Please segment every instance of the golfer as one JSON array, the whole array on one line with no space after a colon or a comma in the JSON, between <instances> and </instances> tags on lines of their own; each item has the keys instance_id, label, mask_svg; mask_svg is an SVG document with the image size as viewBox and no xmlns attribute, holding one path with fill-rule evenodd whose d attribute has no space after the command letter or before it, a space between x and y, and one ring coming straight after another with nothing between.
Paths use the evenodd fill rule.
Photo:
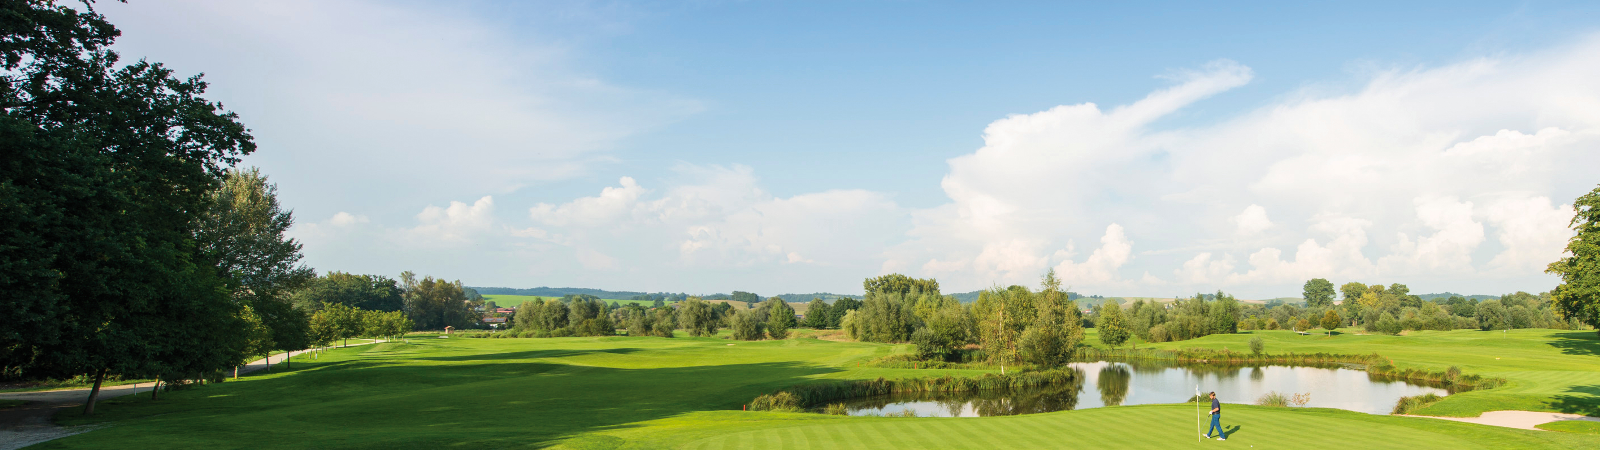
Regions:
<instances>
[{"instance_id":1,"label":"golfer","mask_svg":"<svg viewBox=\"0 0 1600 450\"><path fill-rule=\"evenodd\" d=\"M1215 392L1210 392L1209 397L1211 400L1211 408L1210 412L1211 418L1211 424L1205 436L1207 438L1212 437L1212 430L1216 431L1217 440L1222 441L1226 441L1226 436L1220 424L1220 403L1217 398Z\"/></svg>"}]
</instances>

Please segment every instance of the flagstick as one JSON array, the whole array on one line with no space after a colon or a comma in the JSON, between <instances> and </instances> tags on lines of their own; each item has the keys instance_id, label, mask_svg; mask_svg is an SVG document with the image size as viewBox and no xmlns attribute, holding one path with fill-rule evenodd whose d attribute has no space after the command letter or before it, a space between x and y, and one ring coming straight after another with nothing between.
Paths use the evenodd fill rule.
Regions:
<instances>
[{"instance_id":1,"label":"flagstick","mask_svg":"<svg viewBox=\"0 0 1600 450\"><path fill-rule=\"evenodd\" d=\"M1197 384L1195 397L1196 399L1197 426L1197 442L1201 442L1202 439L1199 431L1201 426L1201 421L1199 413L1200 393L1200 388Z\"/></svg>"}]
</instances>

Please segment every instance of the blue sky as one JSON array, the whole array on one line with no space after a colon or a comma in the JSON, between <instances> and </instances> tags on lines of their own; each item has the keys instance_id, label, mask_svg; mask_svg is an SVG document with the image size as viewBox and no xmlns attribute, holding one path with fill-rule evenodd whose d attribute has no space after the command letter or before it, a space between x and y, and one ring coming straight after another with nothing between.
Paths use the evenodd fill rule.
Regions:
<instances>
[{"instance_id":1,"label":"blue sky","mask_svg":"<svg viewBox=\"0 0 1600 450\"><path fill-rule=\"evenodd\" d=\"M241 114L263 147L245 162L265 169L295 211L308 262L316 269L391 274L407 269L479 285L528 287L544 285L656 291L859 292L859 280L890 271L939 278L948 292L1036 282L1051 267L1082 293L1161 296L1223 289L1250 298L1296 295L1305 278L1408 284L1415 290L1484 293L1547 290L1554 282L1541 268L1560 253L1571 199L1594 187L1600 113L1600 7L1590 2L1344 2L1315 8L1274 3L1097 5L894 2L274 2L258 5L153 1L99 5L124 31L120 52L169 64L183 73L205 72L215 98Z\"/></svg>"}]
</instances>

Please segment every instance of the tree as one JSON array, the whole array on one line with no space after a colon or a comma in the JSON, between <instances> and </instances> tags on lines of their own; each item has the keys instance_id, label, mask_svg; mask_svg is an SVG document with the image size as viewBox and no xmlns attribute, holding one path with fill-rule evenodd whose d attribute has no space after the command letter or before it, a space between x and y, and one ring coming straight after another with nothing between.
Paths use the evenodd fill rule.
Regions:
<instances>
[{"instance_id":1,"label":"tree","mask_svg":"<svg viewBox=\"0 0 1600 450\"><path fill-rule=\"evenodd\" d=\"M801 325L807 327L815 329L821 329L828 328L828 318L831 314L830 308L828 303L819 298L814 298L807 306L805 315L805 319Z\"/></svg>"},{"instance_id":2,"label":"tree","mask_svg":"<svg viewBox=\"0 0 1600 450\"><path fill-rule=\"evenodd\" d=\"M955 355L957 350L971 341L971 326L966 314L959 303L944 306L927 321L927 326L919 329L913 333L911 340L916 344L919 358L948 360Z\"/></svg>"},{"instance_id":3,"label":"tree","mask_svg":"<svg viewBox=\"0 0 1600 450\"><path fill-rule=\"evenodd\" d=\"M1336 293L1335 289L1332 283L1323 278L1315 278L1306 282L1303 289L1303 297L1306 301L1308 307L1331 307Z\"/></svg>"},{"instance_id":4,"label":"tree","mask_svg":"<svg viewBox=\"0 0 1600 450\"><path fill-rule=\"evenodd\" d=\"M844 297L835 300L829 309L827 319L828 321L826 327L836 329L842 328L842 318L850 311L858 310L862 305L862 301L849 297Z\"/></svg>"},{"instance_id":5,"label":"tree","mask_svg":"<svg viewBox=\"0 0 1600 450\"><path fill-rule=\"evenodd\" d=\"M1321 327L1328 331L1328 336L1331 336L1331 332L1340 326L1342 322L1342 319L1336 311L1329 309L1324 315L1320 323Z\"/></svg>"},{"instance_id":6,"label":"tree","mask_svg":"<svg viewBox=\"0 0 1600 450\"><path fill-rule=\"evenodd\" d=\"M328 330L332 332L330 341L335 340L345 340L344 345L348 346L348 338L359 337L363 329L363 323L362 310L341 304L329 304L317 313L323 317Z\"/></svg>"},{"instance_id":7,"label":"tree","mask_svg":"<svg viewBox=\"0 0 1600 450\"><path fill-rule=\"evenodd\" d=\"M272 333L272 340L278 348L291 351L307 348L307 315L290 304L288 293L316 277L312 270L300 264L302 245L284 235L294 222L291 212L283 210L277 199L277 190L257 168L229 171L220 189L211 194L207 211L199 219L196 241L209 266L216 268L218 276L226 280L233 298L250 308L255 315Z\"/></svg>"},{"instance_id":8,"label":"tree","mask_svg":"<svg viewBox=\"0 0 1600 450\"><path fill-rule=\"evenodd\" d=\"M745 303L747 306L754 307L753 305L761 301L759 295L753 293L741 291L733 291L731 298L732 301Z\"/></svg>"},{"instance_id":9,"label":"tree","mask_svg":"<svg viewBox=\"0 0 1600 450\"><path fill-rule=\"evenodd\" d=\"M1082 339L1083 334L1075 302L1069 299L1067 294L1061 291L1061 284L1052 268L1043 276L1041 292L1033 296L1035 301L1035 318L1033 323L1025 329L1021 337L1022 356L1030 362L1044 366L1058 366L1069 362L1075 349Z\"/></svg>"},{"instance_id":10,"label":"tree","mask_svg":"<svg viewBox=\"0 0 1600 450\"><path fill-rule=\"evenodd\" d=\"M1573 204L1576 214L1569 224L1575 233L1566 246L1566 256L1550 264L1545 272L1561 277L1561 284L1551 291L1551 306L1564 317L1596 328L1596 332L1600 334L1600 186L1592 191L1576 199Z\"/></svg>"},{"instance_id":11,"label":"tree","mask_svg":"<svg viewBox=\"0 0 1600 450\"><path fill-rule=\"evenodd\" d=\"M307 281L305 285L291 295L292 303L303 310L315 310L325 303L338 303L366 310L383 311L397 311L405 308L401 289L396 280L378 275L358 275L334 271Z\"/></svg>"},{"instance_id":12,"label":"tree","mask_svg":"<svg viewBox=\"0 0 1600 450\"><path fill-rule=\"evenodd\" d=\"M1340 286L1340 291L1343 297L1343 304L1348 305L1353 303L1358 299L1369 291L1369 287L1363 283L1357 282L1349 282Z\"/></svg>"},{"instance_id":13,"label":"tree","mask_svg":"<svg viewBox=\"0 0 1600 450\"><path fill-rule=\"evenodd\" d=\"M972 315L977 318L979 343L992 363L1003 366L1015 364L1019 358L1017 341L1025 328L1032 318L1026 317L1018 308L1023 301L1032 302L1031 294L1024 299L1015 298L1027 294L1026 290L1019 290L1002 289L997 286L982 292L972 306Z\"/></svg>"},{"instance_id":14,"label":"tree","mask_svg":"<svg viewBox=\"0 0 1600 450\"><path fill-rule=\"evenodd\" d=\"M1264 350L1264 341L1261 337L1257 336L1252 338L1248 341L1250 350L1253 354L1258 355L1262 354Z\"/></svg>"},{"instance_id":15,"label":"tree","mask_svg":"<svg viewBox=\"0 0 1600 450\"><path fill-rule=\"evenodd\" d=\"M1216 301L1208 310L1211 327L1210 334L1232 334L1238 332L1238 317L1240 313L1239 303L1234 297L1219 290L1215 295Z\"/></svg>"},{"instance_id":16,"label":"tree","mask_svg":"<svg viewBox=\"0 0 1600 450\"><path fill-rule=\"evenodd\" d=\"M740 310L735 314L731 325L733 339L750 341L762 339L765 325L760 319L759 314L753 310Z\"/></svg>"},{"instance_id":17,"label":"tree","mask_svg":"<svg viewBox=\"0 0 1600 450\"><path fill-rule=\"evenodd\" d=\"M878 277L866 279L863 284L864 294L869 296L873 293L900 294L908 295L913 293L924 294L939 294L939 283L934 279L918 279L899 274L889 274Z\"/></svg>"},{"instance_id":18,"label":"tree","mask_svg":"<svg viewBox=\"0 0 1600 450\"><path fill-rule=\"evenodd\" d=\"M1485 331L1502 330L1511 328L1511 319L1506 308L1505 309L1499 300L1488 300L1477 304L1475 317L1476 316L1480 331Z\"/></svg>"},{"instance_id":19,"label":"tree","mask_svg":"<svg viewBox=\"0 0 1600 450\"><path fill-rule=\"evenodd\" d=\"M272 338L272 331L247 304L241 312L241 316L244 320L245 327L239 330L246 340L246 346L243 351L246 361L260 355L267 354L275 347ZM234 370L234 378L237 379L240 369L235 365Z\"/></svg>"},{"instance_id":20,"label":"tree","mask_svg":"<svg viewBox=\"0 0 1600 450\"><path fill-rule=\"evenodd\" d=\"M870 293L857 314L857 325L860 332L859 340L871 342L907 342L920 323L914 312L913 307L902 293Z\"/></svg>"},{"instance_id":21,"label":"tree","mask_svg":"<svg viewBox=\"0 0 1600 450\"><path fill-rule=\"evenodd\" d=\"M712 336L716 334L717 326L717 319L713 313L710 305L698 297L690 297L681 304L678 315L679 323L691 336L698 337Z\"/></svg>"},{"instance_id":22,"label":"tree","mask_svg":"<svg viewBox=\"0 0 1600 450\"><path fill-rule=\"evenodd\" d=\"M418 281L412 273L408 271L401 274L402 297L404 301L404 309L408 317L421 329L441 330L448 326L456 328L465 328L477 322L479 317L470 310L460 281L448 282L442 279L435 279L430 276Z\"/></svg>"},{"instance_id":23,"label":"tree","mask_svg":"<svg viewBox=\"0 0 1600 450\"><path fill-rule=\"evenodd\" d=\"M161 64L142 61L126 65L109 48L120 32L99 14L43 1L0 2L0 139L0 227L0 307L8 316L0 325L0 367L9 373L41 378L87 375L95 381L84 410L92 415L104 375L196 377L237 365L248 345L237 331L246 326L241 307L227 296L226 280L218 276L194 241L198 222L227 168L257 147L236 115L201 97L208 85L198 77L180 79Z\"/></svg>"},{"instance_id":24,"label":"tree","mask_svg":"<svg viewBox=\"0 0 1600 450\"><path fill-rule=\"evenodd\" d=\"M768 308L768 317L766 323L767 335L773 339L786 339L789 334L789 330L795 326L796 322L794 309L788 305L785 301L778 297L774 297L764 302Z\"/></svg>"},{"instance_id":25,"label":"tree","mask_svg":"<svg viewBox=\"0 0 1600 450\"><path fill-rule=\"evenodd\" d=\"M1114 348L1126 342L1129 338L1131 332L1118 304L1108 302L1102 305L1096 327L1101 342Z\"/></svg>"},{"instance_id":26,"label":"tree","mask_svg":"<svg viewBox=\"0 0 1600 450\"><path fill-rule=\"evenodd\" d=\"M655 317L652 326L652 335L659 337L664 337L669 338L674 337L674 331L676 327L676 312L669 308L664 307L651 310Z\"/></svg>"}]
</instances>

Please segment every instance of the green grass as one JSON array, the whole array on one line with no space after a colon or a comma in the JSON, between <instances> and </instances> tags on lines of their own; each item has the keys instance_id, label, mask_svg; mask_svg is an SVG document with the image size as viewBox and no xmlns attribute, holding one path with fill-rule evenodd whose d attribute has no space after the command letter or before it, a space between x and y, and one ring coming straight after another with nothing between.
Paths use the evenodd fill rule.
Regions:
<instances>
[{"instance_id":1,"label":"green grass","mask_svg":"<svg viewBox=\"0 0 1600 450\"><path fill-rule=\"evenodd\" d=\"M893 378L944 374L977 375L987 371L863 368L859 364L882 356L909 351L911 346L798 339L744 343L719 339L606 337L546 339L412 339L413 344L382 344L333 350L318 360L297 359L294 369L164 394L161 400L119 398L105 403L97 416L85 418L70 410L56 419L70 425L110 421L117 425L43 444L38 448L282 448L327 447L400 449L449 447L688 448L1160 448L1221 445L1267 448L1297 448L1330 443L1352 448L1600 448L1600 435L1507 429L1433 419L1370 415L1337 410L1232 406L1223 419L1228 428L1239 427L1228 443L1193 443L1194 408L1187 405L1145 405L993 418L874 418L738 411L753 397L808 380ZM1560 394L1564 387L1596 384L1581 372L1600 373L1592 341L1557 332L1524 330L1490 343L1485 333L1459 331L1399 337L1340 335L1331 339L1263 331L1269 352L1383 353L1406 365L1459 365L1468 372L1508 377L1514 385L1462 403L1492 405L1497 398L1531 402L1540 392ZM1244 349L1248 334L1156 345L1169 348L1206 347Z\"/></svg>"},{"instance_id":2,"label":"green grass","mask_svg":"<svg viewBox=\"0 0 1600 450\"><path fill-rule=\"evenodd\" d=\"M1536 428L1552 431L1586 434L1593 434L1600 435L1600 422L1591 421L1569 420L1536 425Z\"/></svg>"}]
</instances>

